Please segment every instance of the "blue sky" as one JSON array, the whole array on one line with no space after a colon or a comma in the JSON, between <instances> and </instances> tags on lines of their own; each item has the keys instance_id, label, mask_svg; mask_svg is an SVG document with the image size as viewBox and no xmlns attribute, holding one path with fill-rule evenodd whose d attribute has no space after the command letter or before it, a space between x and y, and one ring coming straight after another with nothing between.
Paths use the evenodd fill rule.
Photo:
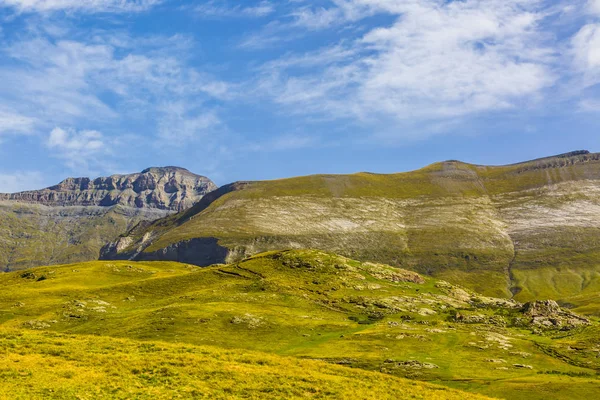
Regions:
<instances>
[{"instance_id":1,"label":"blue sky","mask_svg":"<svg viewBox=\"0 0 600 400\"><path fill-rule=\"evenodd\" d=\"M600 150L600 0L545 1L541 0L288 0L276 1L80 0L0 0L0 193L50 186L68 176L98 176L139 171L149 166L178 165L208 176L221 185L236 180L268 179L316 173L393 172L412 170L439 160L458 159L475 163L502 164L579 149Z\"/></svg>"}]
</instances>

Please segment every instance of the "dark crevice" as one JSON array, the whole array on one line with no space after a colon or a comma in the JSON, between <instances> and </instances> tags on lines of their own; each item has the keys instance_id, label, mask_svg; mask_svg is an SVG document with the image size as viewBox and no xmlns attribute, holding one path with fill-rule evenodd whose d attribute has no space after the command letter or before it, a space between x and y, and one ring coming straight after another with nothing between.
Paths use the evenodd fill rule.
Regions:
<instances>
[{"instance_id":1,"label":"dark crevice","mask_svg":"<svg viewBox=\"0 0 600 400\"><path fill-rule=\"evenodd\" d=\"M518 244L513 240L513 256L507 267L507 273L509 280L508 288L511 293L513 298L521 292L522 288L516 285L516 280L514 276L513 270L516 260L518 254L516 245Z\"/></svg>"}]
</instances>

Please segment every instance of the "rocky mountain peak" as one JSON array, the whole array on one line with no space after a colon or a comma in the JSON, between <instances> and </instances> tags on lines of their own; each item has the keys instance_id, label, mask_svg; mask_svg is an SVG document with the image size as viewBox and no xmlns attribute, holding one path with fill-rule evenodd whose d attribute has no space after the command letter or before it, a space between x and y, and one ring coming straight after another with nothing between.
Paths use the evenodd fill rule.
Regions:
<instances>
[{"instance_id":1,"label":"rocky mountain peak","mask_svg":"<svg viewBox=\"0 0 600 400\"><path fill-rule=\"evenodd\" d=\"M165 210L180 211L188 208L197 202L206 194L216 189L216 185L206 177L194 174L183 168L169 166L148 168L139 173L102 177L91 179L86 177L76 178L67 178L58 184L45 189L11 194L0 194L0 200L16 201L54 206L111 206L120 205L138 208L152 208Z\"/></svg>"},{"instance_id":2,"label":"rocky mountain peak","mask_svg":"<svg viewBox=\"0 0 600 400\"><path fill-rule=\"evenodd\" d=\"M190 174L192 173L188 170L184 168L175 166L166 166L164 167L152 167L144 169L141 173L144 174L149 173L162 174L175 173Z\"/></svg>"}]
</instances>

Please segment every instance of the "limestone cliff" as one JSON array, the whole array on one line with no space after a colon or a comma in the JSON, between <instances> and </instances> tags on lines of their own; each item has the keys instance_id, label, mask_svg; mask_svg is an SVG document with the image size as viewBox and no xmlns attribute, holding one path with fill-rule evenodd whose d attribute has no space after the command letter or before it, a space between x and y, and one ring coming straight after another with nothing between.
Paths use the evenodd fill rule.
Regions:
<instances>
[{"instance_id":1,"label":"limestone cliff","mask_svg":"<svg viewBox=\"0 0 600 400\"><path fill-rule=\"evenodd\" d=\"M190 207L197 202L206 194L216 189L216 185L208 178L194 174L185 169L176 167L166 167L162 168L150 168L138 173L96 178L69 178L54 186L45 189L11 194L0 194L0 200L40 204L48 206L101 206L106 207L121 205L136 208L146 208L177 211L181 211Z\"/></svg>"}]
</instances>

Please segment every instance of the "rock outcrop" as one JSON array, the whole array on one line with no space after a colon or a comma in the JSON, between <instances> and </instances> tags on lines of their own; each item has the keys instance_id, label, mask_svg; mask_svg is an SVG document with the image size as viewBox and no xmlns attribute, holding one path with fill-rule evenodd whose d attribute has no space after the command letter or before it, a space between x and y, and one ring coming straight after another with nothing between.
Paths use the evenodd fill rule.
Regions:
<instances>
[{"instance_id":1,"label":"rock outcrop","mask_svg":"<svg viewBox=\"0 0 600 400\"><path fill-rule=\"evenodd\" d=\"M0 200L40 204L48 206L97 206L108 207L118 205L136 208L148 208L164 210L181 211L190 207L199 201L204 195L218 188L209 178L193 174L186 169L175 167L164 167L162 168L149 168L139 173L96 178L69 178L54 186L45 189L11 194L0 194Z\"/></svg>"},{"instance_id":2,"label":"rock outcrop","mask_svg":"<svg viewBox=\"0 0 600 400\"><path fill-rule=\"evenodd\" d=\"M553 328L567 330L584 325L589 325L590 321L586 318L580 316L567 310L563 309L553 300L547 300L543 301L537 301L526 303L522 309L523 314L530 319L530 324L544 328Z\"/></svg>"}]
</instances>

